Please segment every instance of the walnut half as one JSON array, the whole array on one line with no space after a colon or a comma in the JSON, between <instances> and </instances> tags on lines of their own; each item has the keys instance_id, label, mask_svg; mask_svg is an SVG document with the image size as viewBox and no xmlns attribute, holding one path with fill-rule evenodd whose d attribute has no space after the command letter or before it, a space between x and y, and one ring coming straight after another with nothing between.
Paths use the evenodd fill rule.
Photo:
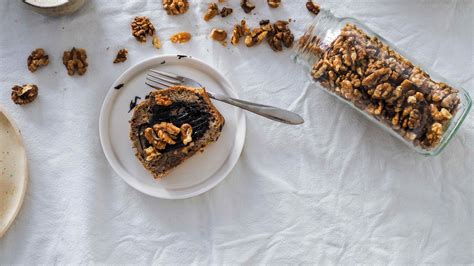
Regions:
<instances>
[{"instance_id":1,"label":"walnut half","mask_svg":"<svg viewBox=\"0 0 474 266\"><path fill-rule=\"evenodd\" d=\"M36 85L32 84L26 84L22 86L16 85L12 88L11 98L15 104L22 105L27 104L32 102L37 98L38 94L38 88Z\"/></svg>"},{"instance_id":2,"label":"walnut half","mask_svg":"<svg viewBox=\"0 0 474 266\"><path fill-rule=\"evenodd\" d=\"M163 6L165 10L166 10L168 15L178 15L186 13L189 8L189 4L187 0L163 0Z\"/></svg>"},{"instance_id":3,"label":"walnut half","mask_svg":"<svg viewBox=\"0 0 474 266\"><path fill-rule=\"evenodd\" d=\"M117 54L115 60L113 62L114 64L119 63L125 62L127 59L128 50L126 49L120 49Z\"/></svg>"},{"instance_id":4,"label":"walnut half","mask_svg":"<svg viewBox=\"0 0 474 266\"><path fill-rule=\"evenodd\" d=\"M147 16L138 16L137 17L136 16L131 24L132 34L138 41L142 42L146 42L146 36L148 35L153 36L155 33L155 28Z\"/></svg>"},{"instance_id":5,"label":"walnut half","mask_svg":"<svg viewBox=\"0 0 474 266\"><path fill-rule=\"evenodd\" d=\"M87 60L87 54L85 49L73 47L70 51L65 51L63 55L63 63L68 71L68 75L73 75L76 73L80 75L82 75L86 73L88 65Z\"/></svg>"},{"instance_id":6,"label":"walnut half","mask_svg":"<svg viewBox=\"0 0 474 266\"><path fill-rule=\"evenodd\" d=\"M28 58L27 60L27 64L28 68L31 72L35 72L39 67L43 66L47 66L49 63L49 57L42 48L36 48L31 54Z\"/></svg>"}]
</instances>

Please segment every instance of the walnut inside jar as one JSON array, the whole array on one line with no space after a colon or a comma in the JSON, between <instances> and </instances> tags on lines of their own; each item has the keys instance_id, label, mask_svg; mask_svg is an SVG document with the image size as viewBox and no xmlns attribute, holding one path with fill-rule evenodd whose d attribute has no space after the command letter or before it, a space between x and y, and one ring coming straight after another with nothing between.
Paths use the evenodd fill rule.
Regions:
<instances>
[{"instance_id":1,"label":"walnut inside jar","mask_svg":"<svg viewBox=\"0 0 474 266\"><path fill-rule=\"evenodd\" d=\"M340 33L329 45L325 44L316 36L304 35L298 43L298 49L304 53L312 54L316 59L311 72L314 79L328 90L351 102L358 108L370 114L383 123L389 126L408 141L426 150L436 149L442 139L444 133L458 110L460 102L458 91L444 83L433 81L428 74L382 42L378 38L369 36L361 29L350 23L343 27Z\"/></svg>"}]
</instances>

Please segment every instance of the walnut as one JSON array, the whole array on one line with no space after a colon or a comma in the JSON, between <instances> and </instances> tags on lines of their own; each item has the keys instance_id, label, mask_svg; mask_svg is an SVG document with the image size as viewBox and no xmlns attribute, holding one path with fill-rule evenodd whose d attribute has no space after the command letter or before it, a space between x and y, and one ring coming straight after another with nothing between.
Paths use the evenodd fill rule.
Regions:
<instances>
[{"instance_id":1,"label":"walnut","mask_svg":"<svg viewBox=\"0 0 474 266\"><path fill-rule=\"evenodd\" d=\"M156 95L155 98L155 103L160 106L169 106L172 104L172 100L169 97L161 95Z\"/></svg>"},{"instance_id":2,"label":"walnut","mask_svg":"<svg viewBox=\"0 0 474 266\"><path fill-rule=\"evenodd\" d=\"M153 46L157 49L159 49L163 46L162 45L161 41L158 36L154 35L152 41Z\"/></svg>"},{"instance_id":3,"label":"walnut","mask_svg":"<svg viewBox=\"0 0 474 266\"><path fill-rule=\"evenodd\" d=\"M443 130L444 132L443 127L441 123L436 122L432 124L428 131L427 136L425 140L425 145L429 147L433 147L440 143L441 138L442 140Z\"/></svg>"},{"instance_id":4,"label":"walnut","mask_svg":"<svg viewBox=\"0 0 474 266\"><path fill-rule=\"evenodd\" d=\"M73 47L70 51L65 51L63 55L63 63L66 67L68 72L68 75L73 75L76 73L80 75L84 75L87 70L88 65L87 60L87 54L85 49Z\"/></svg>"},{"instance_id":5,"label":"walnut","mask_svg":"<svg viewBox=\"0 0 474 266\"><path fill-rule=\"evenodd\" d=\"M280 6L281 2L281 0L267 0L268 5L272 8L278 8Z\"/></svg>"},{"instance_id":6,"label":"walnut","mask_svg":"<svg viewBox=\"0 0 474 266\"><path fill-rule=\"evenodd\" d=\"M288 21L281 21L281 20L274 23L272 27L268 27L269 33L268 42L273 51L282 51L284 46L288 48L292 47L292 46L294 42L294 36L288 26Z\"/></svg>"},{"instance_id":7,"label":"walnut","mask_svg":"<svg viewBox=\"0 0 474 266\"><path fill-rule=\"evenodd\" d=\"M387 99L391 94L393 90L393 86L389 83L382 83L377 86L372 95L372 98L377 99Z\"/></svg>"},{"instance_id":8,"label":"walnut","mask_svg":"<svg viewBox=\"0 0 474 266\"><path fill-rule=\"evenodd\" d=\"M36 48L31 54L28 58L27 60L27 64L28 68L31 72L35 72L39 67L43 66L47 66L49 63L49 57L42 48Z\"/></svg>"},{"instance_id":9,"label":"walnut","mask_svg":"<svg viewBox=\"0 0 474 266\"><path fill-rule=\"evenodd\" d=\"M180 128L181 132L181 137L184 145L187 145L188 143L192 142L192 138L193 130L191 125L186 123L184 124L182 124Z\"/></svg>"},{"instance_id":10,"label":"walnut","mask_svg":"<svg viewBox=\"0 0 474 266\"><path fill-rule=\"evenodd\" d=\"M247 14L251 12L255 7L255 5L254 4L249 1L251 0L241 0L241 3L240 4L245 13L247 13Z\"/></svg>"},{"instance_id":11,"label":"walnut","mask_svg":"<svg viewBox=\"0 0 474 266\"><path fill-rule=\"evenodd\" d=\"M208 8L204 16L204 20L207 21L211 20L213 18L218 14L219 14L219 10L217 4L215 3L210 3L208 6Z\"/></svg>"},{"instance_id":12,"label":"walnut","mask_svg":"<svg viewBox=\"0 0 474 266\"><path fill-rule=\"evenodd\" d=\"M231 39L231 43L234 45L238 45L240 42L240 38L249 34L250 34L250 29L247 27L246 22L245 20L242 20L240 25L238 24L234 25L233 32Z\"/></svg>"},{"instance_id":13,"label":"walnut","mask_svg":"<svg viewBox=\"0 0 474 266\"><path fill-rule=\"evenodd\" d=\"M144 16L136 16L131 24L132 34L138 41L142 42L146 42L146 36L148 35L153 36L155 33L155 29L148 17Z\"/></svg>"},{"instance_id":14,"label":"walnut","mask_svg":"<svg viewBox=\"0 0 474 266\"><path fill-rule=\"evenodd\" d=\"M124 62L128 59L127 58L128 50L126 49L120 49L117 54L115 60L113 62L114 64Z\"/></svg>"},{"instance_id":15,"label":"walnut","mask_svg":"<svg viewBox=\"0 0 474 266\"><path fill-rule=\"evenodd\" d=\"M178 15L186 13L189 8L189 4L187 0L163 0L163 6L166 11L168 15Z\"/></svg>"},{"instance_id":16,"label":"walnut","mask_svg":"<svg viewBox=\"0 0 474 266\"><path fill-rule=\"evenodd\" d=\"M457 94L458 93L452 93L444 98L441 102L441 106L448 109L453 110L455 109L455 105L456 106L459 104L460 100Z\"/></svg>"},{"instance_id":17,"label":"walnut","mask_svg":"<svg viewBox=\"0 0 474 266\"><path fill-rule=\"evenodd\" d=\"M364 86L371 87L382 81L387 80L390 75L390 71L392 71L388 68L383 68L377 70L365 78L363 79L362 84Z\"/></svg>"},{"instance_id":18,"label":"walnut","mask_svg":"<svg viewBox=\"0 0 474 266\"><path fill-rule=\"evenodd\" d=\"M306 4L306 8L312 13L316 15L318 15L320 11L320 6L316 4L311 0L308 0Z\"/></svg>"},{"instance_id":19,"label":"walnut","mask_svg":"<svg viewBox=\"0 0 474 266\"><path fill-rule=\"evenodd\" d=\"M176 127L174 124L166 122L161 122L160 124L156 124L152 127L155 131L162 130L172 135L174 139L180 132L180 128Z\"/></svg>"},{"instance_id":20,"label":"walnut","mask_svg":"<svg viewBox=\"0 0 474 266\"><path fill-rule=\"evenodd\" d=\"M192 36L190 33L186 32L180 32L171 36L170 40L174 43L180 43L178 44L189 42L191 40Z\"/></svg>"},{"instance_id":21,"label":"walnut","mask_svg":"<svg viewBox=\"0 0 474 266\"><path fill-rule=\"evenodd\" d=\"M161 155L152 145L144 150L145 152L146 158L145 158L148 162L153 160L157 158Z\"/></svg>"},{"instance_id":22,"label":"walnut","mask_svg":"<svg viewBox=\"0 0 474 266\"><path fill-rule=\"evenodd\" d=\"M221 17L226 17L233 13L233 9L231 8L225 7L224 6L220 12Z\"/></svg>"},{"instance_id":23,"label":"walnut","mask_svg":"<svg viewBox=\"0 0 474 266\"><path fill-rule=\"evenodd\" d=\"M214 40L219 42L224 45L226 44L227 34L227 32L221 29L215 29L217 28L213 29L210 35L210 38Z\"/></svg>"},{"instance_id":24,"label":"walnut","mask_svg":"<svg viewBox=\"0 0 474 266\"><path fill-rule=\"evenodd\" d=\"M256 28L248 35L247 35L245 39L245 43L247 47L251 47L256 45L259 44L264 41L268 34L268 31L265 31L260 28Z\"/></svg>"},{"instance_id":25,"label":"walnut","mask_svg":"<svg viewBox=\"0 0 474 266\"><path fill-rule=\"evenodd\" d=\"M347 99L351 99L353 96L353 88L352 83L348 80L343 80L341 83L341 93L343 97Z\"/></svg>"},{"instance_id":26,"label":"walnut","mask_svg":"<svg viewBox=\"0 0 474 266\"><path fill-rule=\"evenodd\" d=\"M144 136L149 143L156 149L158 150L162 150L166 148L166 143L163 141L162 141L153 128L146 128L144 132Z\"/></svg>"},{"instance_id":27,"label":"walnut","mask_svg":"<svg viewBox=\"0 0 474 266\"><path fill-rule=\"evenodd\" d=\"M407 123L408 127L412 129L417 128L420 126L420 122L421 116L420 111L417 109L415 109L410 112L409 117Z\"/></svg>"},{"instance_id":28,"label":"walnut","mask_svg":"<svg viewBox=\"0 0 474 266\"><path fill-rule=\"evenodd\" d=\"M435 121L440 121L438 122L449 120L453 119L451 114L446 108L442 108L440 112L440 109L439 111L436 105L432 104L430 106L431 115Z\"/></svg>"},{"instance_id":29,"label":"walnut","mask_svg":"<svg viewBox=\"0 0 474 266\"><path fill-rule=\"evenodd\" d=\"M37 98L38 94L38 88L36 85L32 84L24 84L23 86L15 85L12 89L11 97L14 103L20 105L22 105L27 104L32 102Z\"/></svg>"}]
</instances>

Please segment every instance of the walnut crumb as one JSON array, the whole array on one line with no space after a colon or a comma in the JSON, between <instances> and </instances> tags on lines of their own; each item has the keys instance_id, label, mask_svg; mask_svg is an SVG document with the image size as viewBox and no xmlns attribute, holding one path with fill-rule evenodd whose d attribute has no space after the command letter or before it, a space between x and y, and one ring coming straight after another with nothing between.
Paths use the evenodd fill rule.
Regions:
<instances>
[{"instance_id":1,"label":"walnut crumb","mask_svg":"<svg viewBox=\"0 0 474 266\"><path fill-rule=\"evenodd\" d=\"M114 64L119 63L125 62L127 59L128 50L126 49L120 49L117 54L115 60L113 62Z\"/></svg>"},{"instance_id":2,"label":"walnut crumb","mask_svg":"<svg viewBox=\"0 0 474 266\"><path fill-rule=\"evenodd\" d=\"M32 102L37 98L38 94L38 88L36 85L32 84L26 84L22 86L16 85L12 88L11 98L15 104L22 105L27 104Z\"/></svg>"},{"instance_id":3,"label":"walnut crumb","mask_svg":"<svg viewBox=\"0 0 474 266\"><path fill-rule=\"evenodd\" d=\"M159 49L163 46L162 45L161 41L158 36L154 35L152 41L153 46L157 49Z\"/></svg>"},{"instance_id":4,"label":"walnut crumb","mask_svg":"<svg viewBox=\"0 0 474 266\"><path fill-rule=\"evenodd\" d=\"M27 60L27 64L28 68L31 72L35 72L39 67L46 66L49 64L49 57L42 48L36 48L31 54L28 58Z\"/></svg>"}]
</instances>

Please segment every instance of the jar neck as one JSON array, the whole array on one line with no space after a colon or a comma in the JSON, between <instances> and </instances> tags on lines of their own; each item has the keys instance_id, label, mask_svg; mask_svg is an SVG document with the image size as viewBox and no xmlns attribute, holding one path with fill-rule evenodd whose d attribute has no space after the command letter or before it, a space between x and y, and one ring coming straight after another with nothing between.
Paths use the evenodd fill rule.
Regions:
<instances>
[{"instance_id":1,"label":"jar neck","mask_svg":"<svg viewBox=\"0 0 474 266\"><path fill-rule=\"evenodd\" d=\"M322 8L320 12L308 26L306 31L302 37L299 40L295 48L295 53L294 57L295 61L310 69L314 64L314 63L320 60L323 54L340 33L344 23L344 18L336 17L331 11Z\"/></svg>"}]
</instances>

